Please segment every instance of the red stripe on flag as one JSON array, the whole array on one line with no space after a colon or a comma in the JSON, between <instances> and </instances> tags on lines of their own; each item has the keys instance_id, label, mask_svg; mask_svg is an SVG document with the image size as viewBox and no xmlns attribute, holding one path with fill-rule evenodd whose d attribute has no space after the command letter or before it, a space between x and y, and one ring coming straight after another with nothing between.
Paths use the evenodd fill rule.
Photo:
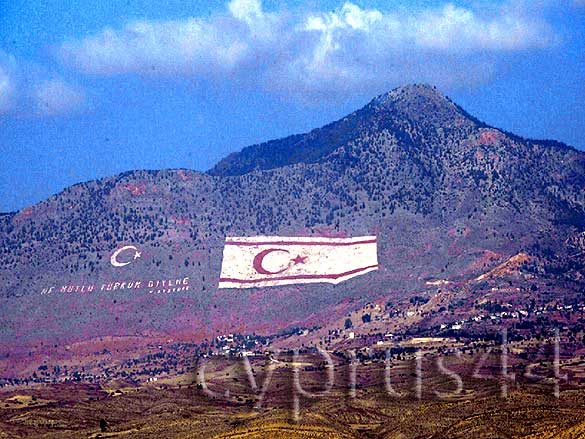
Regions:
<instances>
[{"instance_id":1,"label":"red stripe on flag","mask_svg":"<svg viewBox=\"0 0 585 439\"><path fill-rule=\"evenodd\" d=\"M375 243L378 241L375 239L369 240L350 242L331 242L291 241L260 241L256 242L240 241L226 241L224 245L254 246L259 245L296 245L313 246L317 245L322 246L343 246Z\"/></svg>"},{"instance_id":2,"label":"red stripe on flag","mask_svg":"<svg viewBox=\"0 0 585 439\"><path fill-rule=\"evenodd\" d=\"M305 275L280 276L258 279L247 279L225 278L220 278L218 282L248 283L257 283L267 281L274 281L296 279L317 279L321 278L330 279L335 279L369 269L374 268L378 268L378 265L372 265L370 266L364 267L352 270L342 273L335 274Z\"/></svg>"}]
</instances>

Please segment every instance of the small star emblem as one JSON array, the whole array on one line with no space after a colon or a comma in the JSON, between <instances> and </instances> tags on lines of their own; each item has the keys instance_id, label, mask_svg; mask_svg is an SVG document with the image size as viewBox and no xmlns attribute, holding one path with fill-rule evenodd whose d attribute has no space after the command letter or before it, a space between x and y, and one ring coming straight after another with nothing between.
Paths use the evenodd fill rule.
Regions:
<instances>
[{"instance_id":1,"label":"small star emblem","mask_svg":"<svg viewBox=\"0 0 585 439\"><path fill-rule=\"evenodd\" d=\"M136 251L134 255L134 260L135 260L141 257L141 252Z\"/></svg>"},{"instance_id":2,"label":"small star emblem","mask_svg":"<svg viewBox=\"0 0 585 439\"><path fill-rule=\"evenodd\" d=\"M294 265L303 264L304 264L307 258L306 256L297 255L292 261L294 262Z\"/></svg>"}]
</instances>

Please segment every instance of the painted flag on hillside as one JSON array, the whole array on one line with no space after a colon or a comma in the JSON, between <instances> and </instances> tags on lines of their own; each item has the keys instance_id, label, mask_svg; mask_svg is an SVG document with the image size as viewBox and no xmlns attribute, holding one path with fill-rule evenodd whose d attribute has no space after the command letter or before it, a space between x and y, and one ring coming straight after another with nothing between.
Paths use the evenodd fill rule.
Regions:
<instances>
[{"instance_id":1,"label":"painted flag on hillside","mask_svg":"<svg viewBox=\"0 0 585 439\"><path fill-rule=\"evenodd\" d=\"M227 237L225 242L219 288L245 288L262 287L291 284L324 282L336 284L356 276L378 269L377 252L377 240L375 236L367 236L347 238L300 237L258 236L256 237Z\"/></svg>"}]
</instances>

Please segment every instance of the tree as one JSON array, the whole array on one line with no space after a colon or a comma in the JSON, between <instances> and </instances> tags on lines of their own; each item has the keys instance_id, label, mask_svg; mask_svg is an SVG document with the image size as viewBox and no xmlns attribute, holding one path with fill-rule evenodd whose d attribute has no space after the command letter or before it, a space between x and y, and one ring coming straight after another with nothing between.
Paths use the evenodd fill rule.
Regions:
<instances>
[{"instance_id":1,"label":"tree","mask_svg":"<svg viewBox=\"0 0 585 439\"><path fill-rule=\"evenodd\" d=\"M344 324L345 329L349 329L353 327L353 324L350 318L347 318L345 321L345 326Z\"/></svg>"}]
</instances>

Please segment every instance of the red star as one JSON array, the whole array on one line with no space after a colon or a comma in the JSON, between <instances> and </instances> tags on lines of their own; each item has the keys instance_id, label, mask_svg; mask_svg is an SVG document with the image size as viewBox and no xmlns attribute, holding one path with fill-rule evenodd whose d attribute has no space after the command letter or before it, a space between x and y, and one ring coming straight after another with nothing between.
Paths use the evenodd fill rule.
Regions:
<instances>
[{"instance_id":1,"label":"red star","mask_svg":"<svg viewBox=\"0 0 585 439\"><path fill-rule=\"evenodd\" d=\"M291 261L293 261L295 265L300 264L304 264L307 257L299 255L298 255Z\"/></svg>"}]
</instances>

